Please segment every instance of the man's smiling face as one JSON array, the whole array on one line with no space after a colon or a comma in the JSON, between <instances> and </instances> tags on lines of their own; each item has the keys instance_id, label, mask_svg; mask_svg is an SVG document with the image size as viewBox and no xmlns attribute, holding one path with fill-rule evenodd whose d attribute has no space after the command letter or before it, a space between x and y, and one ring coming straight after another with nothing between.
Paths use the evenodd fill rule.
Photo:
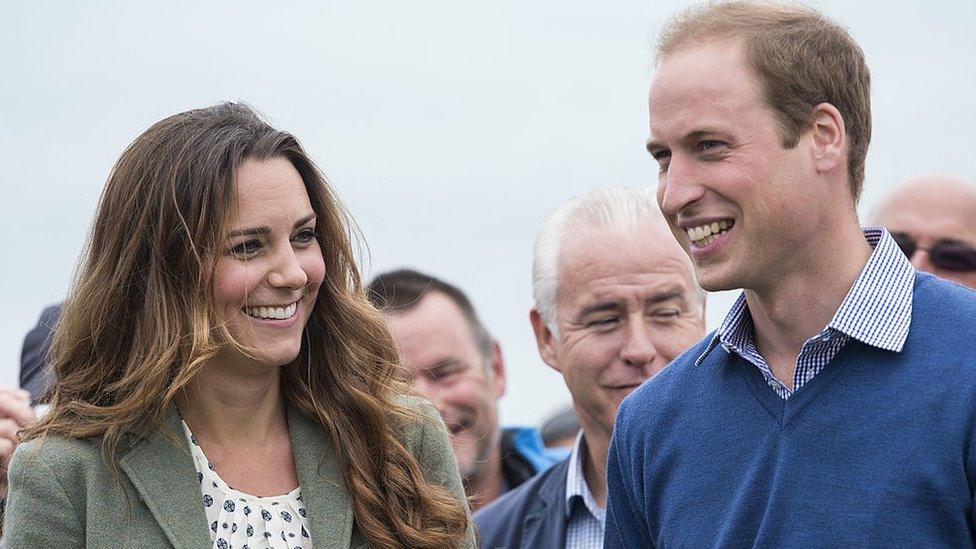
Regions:
<instances>
[{"instance_id":1,"label":"man's smiling face","mask_svg":"<svg viewBox=\"0 0 976 549\"><path fill-rule=\"evenodd\" d=\"M595 429L610 434L620 402L639 385L659 371L704 334L703 298L698 291L687 259L659 219L652 223L643 223L633 233L607 229L589 229L577 232L569 231L560 246L556 317L558 336L546 331L540 342L542 355L551 366L562 374L572 394L578 417L587 430Z\"/></svg>"},{"instance_id":2,"label":"man's smiling face","mask_svg":"<svg viewBox=\"0 0 976 549\"><path fill-rule=\"evenodd\" d=\"M390 315L388 323L396 341L406 376L437 408L452 435L452 442L462 477L467 478L477 477L489 463L488 457L498 442L497 400L504 392L504 371L499 357L485 355L478 347L470 323L456 303L445 294L437 291L429 291L413 307Z\"/></svg>"},{"instance_id":3,"label":"man's smiling face","mask_svg":"<svg viewBox=\"0 0 976 549\"><path fill-rule=\"evenodd\" d=\"M650 90L650 138L647 148L660 166L658 201L678 242L690 253L700 284L708 290L743 288L759 289L776 283L792 271L803 268L804 260L814 251L815 235L830 208L836 207L836 197L827 196L811 182L815 171L809 153L810 131L801 135L798 145L787 150L783 145L783 133L774 113L767 105L741 45L738 41L713 41L680 49L662 58Z\"/></svg>"}]
</instances>

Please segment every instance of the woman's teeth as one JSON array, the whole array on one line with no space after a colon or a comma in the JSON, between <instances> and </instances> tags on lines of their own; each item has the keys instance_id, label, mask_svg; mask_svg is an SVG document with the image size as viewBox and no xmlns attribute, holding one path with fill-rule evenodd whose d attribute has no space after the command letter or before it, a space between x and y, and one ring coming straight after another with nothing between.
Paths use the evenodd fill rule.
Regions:
<instances>
[{"instance_id":1,"label":"woman's teeth","mask_svg":"<svg viewBox=\"0 0 976 549\"><path fill-rule=\"evenodd\" d=\"M245 307L244 310L246 314L252 317L262 319L286 319L292 317L295 313L297 309L297 302L284 307Z\"/></svg>"},{"instance_id":2,"label":"woman's teeth","mask_svg":"<svg viewBox=\"0 0 976 549\"><path fill-rule=\"evenodd\" d=\"M734 221L730 220L723 220L702 225L687 229L688 237L695 247L705 247L715 240L718 236L724 234L734 225Z\"/></svg>"}]
</instances>

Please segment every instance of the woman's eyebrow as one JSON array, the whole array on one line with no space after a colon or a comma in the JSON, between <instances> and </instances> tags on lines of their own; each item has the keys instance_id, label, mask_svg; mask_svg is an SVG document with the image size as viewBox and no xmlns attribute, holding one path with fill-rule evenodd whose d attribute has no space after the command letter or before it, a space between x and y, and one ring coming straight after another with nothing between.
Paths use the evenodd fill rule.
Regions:
<instances>
[{"instance_id":1,"label":"woman's eyebrow","mask_svg":"<svg viewBox=\"0 0 976 549\"><path fill-rule=\"evenodd\" d=\"M270 227L259 227L243 229L233 230L228 233L228 237L247 236L261 235L270 233L272 231Z\"/></svg>"},{"instance_id":2,"label":"woman's eyebrow","mask_svg":"<svg viewBox=\"0 0 976 549\"><path fill-rule=\"evenodd\" d=\"M260 227L233 230L228 233L228 237L248 236L263 235L272 232L271 227L264 226ZM311 221L317 217L316 213L312 213L305 216L295 222L294 227L297 228Z\"/></svg>"},{"instance_id":3,"label":"woman's eyebrow","mask_svg":"<svg viewBox=\"0 0 976 549\"><path fill-rule=\"evenodd\" d=\"M318 216L314 212L310 214L303 217L297 221L294 225L295 229L311 221Z\"/></svg>"}]
</instances>

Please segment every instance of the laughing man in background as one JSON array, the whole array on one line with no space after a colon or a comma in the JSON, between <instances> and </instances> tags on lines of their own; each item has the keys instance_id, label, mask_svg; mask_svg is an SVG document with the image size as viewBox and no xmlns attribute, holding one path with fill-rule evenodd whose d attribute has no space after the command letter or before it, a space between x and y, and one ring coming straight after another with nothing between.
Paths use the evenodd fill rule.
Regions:
<instances>
[{"instance_id":1,"label":"laughing man in background","mask_svg":"<svg viewBox=\"0 0 976 549\"><path fill-rule=\"evenodd\" d=\"M545 448L537 430L529 428L499 428L497 401L505 392L505 369L501 349L482 324L468 298L460 289L435 277L411 270L403 269L380 274L369 285L369 296L373 303L388 314L391 332L396 340L406 376L437 408L451 433L454 451L471 505L476 509L549 467L564 456L564 452Z\"/></svg>"}]
</instances>

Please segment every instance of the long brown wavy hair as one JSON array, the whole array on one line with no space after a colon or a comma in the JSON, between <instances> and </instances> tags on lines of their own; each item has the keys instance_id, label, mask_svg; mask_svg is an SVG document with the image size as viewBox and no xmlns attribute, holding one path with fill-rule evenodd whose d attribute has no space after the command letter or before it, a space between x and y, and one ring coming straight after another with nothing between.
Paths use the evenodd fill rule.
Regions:
<instances>
[{"instance_id":1,"label":"long brown wavy hair","mask_svg":"<svg viewBox=\"0 0 976 549\"><path fill-rule=\"evenodd\" d=\"M331 437L350 494L357 525L371 546L382 548L407 547L456 547L464 537L469 521L465 504L443 487L427 481L419 465L397 435L419 415L397 404L397 397L410 391L396 376L398 355L383 319L365 298L352 247L358 232L323 176L292 135L274 129L245 105L228 103L173 115L153 125L126 149L110 174L101 198L78 279L57 324L48 361L57 381L49 394L51 408L41 420L21 434L24 440L53 435L77 438L101 437L103 459L117 475L116 453L131 439L163 425L169 407L209 359L233 342L215 312L212 301L213 277L204 266L216 261L223 247L228 213L236 200L234 178L244 160L288 159L300 174L317 217L326 275L309 318L300 355L281 369L283 397L303 413L321 424Z\"/></svg>"}]
</instances>

